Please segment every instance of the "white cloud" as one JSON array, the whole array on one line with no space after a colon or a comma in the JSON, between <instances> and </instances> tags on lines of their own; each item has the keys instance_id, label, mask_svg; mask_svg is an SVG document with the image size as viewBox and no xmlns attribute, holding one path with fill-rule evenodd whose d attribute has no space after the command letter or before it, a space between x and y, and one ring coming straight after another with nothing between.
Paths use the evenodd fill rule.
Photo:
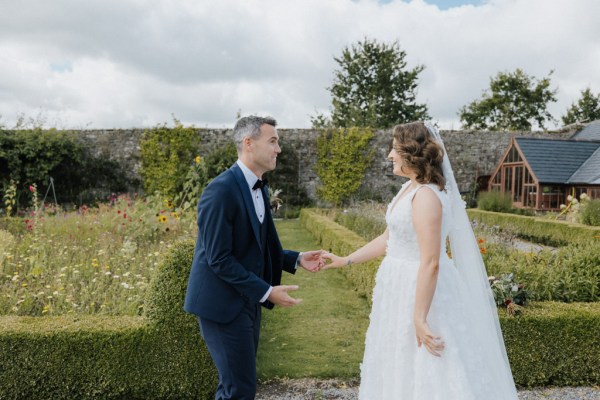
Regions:
<instances>
[{"instance_id":1,"label":"white cloud","mask_svg":"<svg viewBox=\"0 0 600 400\"><path fill-rule=\"evenodd\" d=\"M589 86L595 94L600 92L600 27L595 20L600 13L600 2L593 0L493 0L480 6L467 5L443 10L419 0L408 3L397 0L382 4L374 0L307 0L288 2L273 0L168 1L112 0L35 2L28 0L20 2L2 2L0 15L0 122L10 126L20 112L32 117L41 111L52 121L60 121L62 127L114 128L150 126L171 120L171 113L185 123L215 127L232 126L237 112L271 114L285 127L309 127L309 115L329 109L330 99L326 87L330 85L336 64L333 58L341 53L342 48L366 37L388 42L397 40L408 55L409 68L422 63L426 68L420 79L419 100L428 104L431 116L445 128L459 128L457 110L478 97L497 73L521 68L539 79L553 71L551 83L559 89L558 102L549 108L557 120L579 96L581 90Z\"/></svg>"}]
</instances>

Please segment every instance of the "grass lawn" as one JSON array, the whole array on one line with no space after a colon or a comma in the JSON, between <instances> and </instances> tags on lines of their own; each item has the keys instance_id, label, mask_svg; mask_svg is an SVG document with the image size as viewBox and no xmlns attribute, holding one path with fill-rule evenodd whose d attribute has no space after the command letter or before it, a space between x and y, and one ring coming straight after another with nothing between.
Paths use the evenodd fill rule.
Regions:
<instances>
[{"instance_id":1,"label":"grass lawn","mask_svg":"<svg viewBox=\"0 0 600 400\"><path fill-rule=\"evenodd\" d=\"M305 377L328 378L349 378L359 376L359 366L363 356L365 332L369 321L368 315L370 311L366 299L360 297L351 289L345 277L338 270L329 270L313 274L303 269L293 276L284 272L282 283L300 285L300 290L291 293L294 297L302 298L303 302L296 307L288 308L277 307L270 311L263 309L262 328L257 362L259 380L264 381L276 378L296 378ZM317 245L311 235L301 227L297 220L276 221L277 229L284 248L302 251L318 249Z\"/></svg>"}]
</instances>

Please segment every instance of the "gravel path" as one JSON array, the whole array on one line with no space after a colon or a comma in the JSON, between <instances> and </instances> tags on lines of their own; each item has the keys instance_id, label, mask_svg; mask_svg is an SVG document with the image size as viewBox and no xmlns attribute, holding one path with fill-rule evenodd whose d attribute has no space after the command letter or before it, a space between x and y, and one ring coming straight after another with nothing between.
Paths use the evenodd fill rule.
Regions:
<instances>
[{"instance_id":1,"label":"gravel path","mask_svg":"<svg viewBox=\"0 0 600 400\"><path fill-rule=\"evenodd\" d=\"M280 380L259 385L257 396L257 400L324 400L329 399L354 400L358 400L358 380L345 381L335 380L296 379L292 380ZM541 388L533 390L519 390L519 400L600 400L600 387L568 387L564 388Z\"/></svg>"}]
</instances>

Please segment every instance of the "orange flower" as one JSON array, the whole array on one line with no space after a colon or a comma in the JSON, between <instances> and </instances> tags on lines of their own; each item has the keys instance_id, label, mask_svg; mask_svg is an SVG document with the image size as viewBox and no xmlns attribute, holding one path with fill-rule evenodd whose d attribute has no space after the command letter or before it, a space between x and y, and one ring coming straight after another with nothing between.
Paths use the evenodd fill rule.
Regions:
<instances>
[{"instance_id":1,"label":"orange flower","mask_svg":"<svg viewBox=\"0 0 600 400\"><path fill-rule=\"evenodd\" d=\"M478 240L479 245L480 244L481 244L485 242L484 239L480 238Z\"/></svg>"},{"instance_id":2,"label":"orange flower","mask_svg":"<svg viewBox=\"0 0 600 400\"><path fill-rule=\"evenodd\" d=\"M486 254L487 252L487 250L485 248L481 247L480 248L480 253L482 254Z\"/></svg>"}]
</instances>

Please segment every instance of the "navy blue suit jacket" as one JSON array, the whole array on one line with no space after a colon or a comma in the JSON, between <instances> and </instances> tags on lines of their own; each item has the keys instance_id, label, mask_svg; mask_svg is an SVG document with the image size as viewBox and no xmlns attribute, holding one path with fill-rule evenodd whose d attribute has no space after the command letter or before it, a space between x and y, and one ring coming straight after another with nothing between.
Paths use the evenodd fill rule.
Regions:
<instances>
[{"instance_id":1,"label":"navy blue suit jacket","mask_svg":"<svg viewBox=\"0 0 600 400\"><path fill-rule=\"evenodd\" d=\"M269 206L266 188L262 189L265 202L265 216L264 223L267 229L267 244L265 249L260 247L260 223L257 216L246 179L238 165L234 164L231 168L219 175L205 188L198 205L198 238L196 243L184 306L185 311L218 323L227 323L232 321L241 311L246 303L258 303L270 286L280 285L282 269L295 274L295 263L299 253L294 251L283 250L276 232ZM271 309L274 305L267 301L263 305Z\"/></svg>"}]
</instances>

